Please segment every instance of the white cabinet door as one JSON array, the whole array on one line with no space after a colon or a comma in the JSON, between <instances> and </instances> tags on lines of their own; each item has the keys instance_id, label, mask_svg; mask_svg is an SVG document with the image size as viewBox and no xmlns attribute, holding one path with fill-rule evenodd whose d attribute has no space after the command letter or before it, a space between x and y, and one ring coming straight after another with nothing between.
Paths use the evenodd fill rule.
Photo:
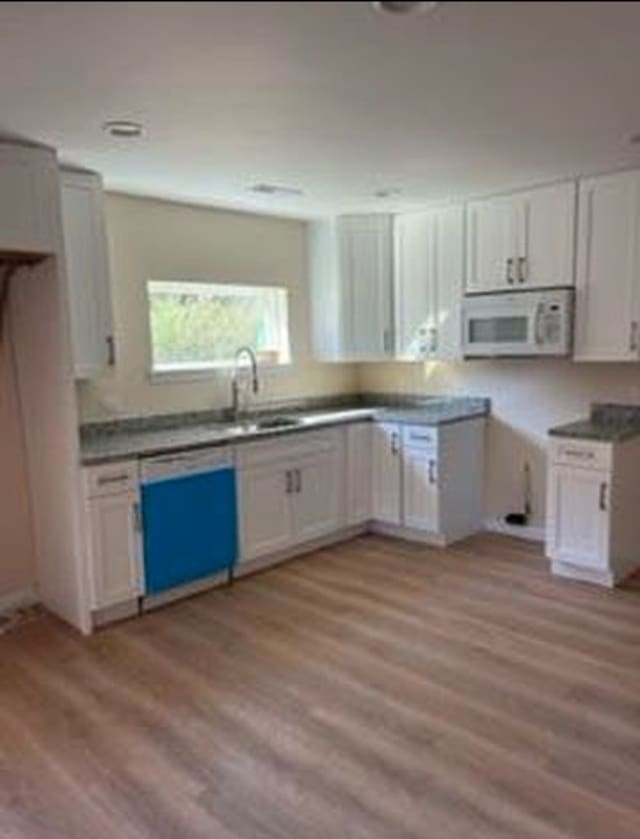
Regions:
<instances>
[{"instance_id":1,"label":"white cabinet door","mask_svg":"<svg viewBox=\"0 0 640 839\"><path fill-rule=\"evenodd\" d=\"M372 430L372 489L373 493L372 506L373 518L384 523L399 525L401 521L401 453L400 432L399 425L392 423L375 423Z\"/></svg>"},{"instance_id":2,"label":"white cabinet door","mask_svg":"<svg viewBox=\"0 0 640 839\"><path fill-rule=\"evenodd\" d=\"M347 427L347 521L349 525L361 524L371 519L372 493L372 484L371 480L372 472L371 464L372 458L372 439L373 427L371 423L356 423Z\"/></svg>"},{"instance_id":3,"label":"white cabinet door","mask_svg":"<svg viewBox=\"0 0 640 839\"><path fill-rule=\"evenodd\" d=\"M97 375L114 362L113 327L110 284L101 181L97 175L62 171L61 177L62 214L73 354L76 378L89 378Z\"/></svg>"},{"instance_id":4,"label":"white cabinet door","mask_svg":"<svg viewBox=\"0 0 640 839\"><path fill-rule=\"evenodd\" d=\"M608 568L609 556L609 473L569 466L551 465L547 517L547 549L554 560L588 568L604 570Z\"/></svg>"},{"instance_id":5,"label":"white cabinet door","mask_svg":"<svg viewBox=\"0 0 640 839\"><path fill-rule=\"evenodd\" d=\"M45 254L53 253L58 250L59 209L58 204L58 175L55 154L49 149L2 144L0 148L0 250L20 251Z\"/></svg>"},{"instance_id":6,"label":"white cabinet door","mask_svg":"<svg viewBox=\"0 0 640 839\"><path fill-rule=\"evenodd\" d=\"M293 526L295 542L301 543L312 540L337 531L344 525L343 473L340 472L343 467L339 460L336 452L322 454L304 461L299 462L293 471L293 493L292 497L294 522Z\"/></svg>"},{"instance_id":7,"label":"white cabinet door","mask_svg":"<svg viewBox=\"0 0 640 839\"><path fill-rule=\"evenodd\" d=\"M140 553L138 497L136 493L120 493L91 498L88 503L89 507L91 551L90 572L92 588L92 607L98 609L128 601L142 594Z\"/></svg>"},{"instance_id":8,"label":"white cabinet door","mask_svg":"<svg viewBox=\"0 0 640 839\"><path fill-rule=\"evenodd\" d=\"M396 355L402 359L421 359L435 354L437 346L437 291L436 215L432 212L404 214L395 218L394 233L394 263L396 334Z\"/></svg>"},{"instance_id":9,"label":"white cabinet door","mask_svg":"<svg viewBox=\"0 0 640 839\"><path fill-rule=\"evenodd\" d=\"M576 200L576 186L574 182L565 182L535 189L520 196L524 208L525 220L525 243L516 255L517 261L515 272L518 287L533 288L574 285L574 255Z\"/></svg>"},{"instance_id":10,"label":"white cabinet door","mask_svg":"<svg viewBox=\"0 0 640 839\"><path fill-rule=\"evenodd\" d=\"M464 263L464 211L460 205L446 208L397 216L395 222L394 253L394 265L396 329L396 355L403 359L452 359L460 356L461 334L461 304Z\"/></svg>"},{"instance_id":11,"label":"white cabinet door","mask_svg":"<svg viewBox=\"0 0 640 839\"><path fill-rule=\"evenodd\" d=\"M432 450L403 448L403 524L408 527L433 532L439 532L439 510L438 465L436 448Z\"/></svg>"},{"instance_id":12,"label":"white cabinet door","mask_svg":"<svg viewBox=\"0 0 640 839\"><path fill-rule=\"evenodd\" d=\"M514 287L516 280L516 258L523 238L524 220L523 205L512 196L501 196L472 202L467 205L467 262L466 291L471 293L505 289Z\"/></svg>"},{"instance_id":13,"label":"white cabinet door","mask_svg":"<svg viewBox=\"0 0 640 839\"><path fill-rule=\"evenodd\" d=\"M626 172L614 175L582 180L580 184L579 201L578 265L576 291L575 359L585 361L622 361L639 359L640 336L638 332L640 297L640 282L638 257L640 214L640 172Z\"/></svg>"},{"instance_id":14,"label":"white cabinet door","mask_svg":"<svg viewBox=\"0 0 640 839\"><path fill-rule=\"evenodd\" d=\"M293 488L291 469L281 464L269 464L264 466L258 466L241 471L239 477L239 492L241 557L243 561L272 553L289 547L293 541L293 517L291 499Z\"/></svg>"},{"instance_id":15,"label":"white cabinet door","mask_svg":"<svg viewBox=\"0 0 640 839\"><path fill-rule=\"evenodd\" d=\"M385 215L365 216L344 216L339 221L340 273L346 326L345 337L349 357L354 360L369 360L390 357L393 352L392 308L392 217Z\"/></svg>"}]
</instances>

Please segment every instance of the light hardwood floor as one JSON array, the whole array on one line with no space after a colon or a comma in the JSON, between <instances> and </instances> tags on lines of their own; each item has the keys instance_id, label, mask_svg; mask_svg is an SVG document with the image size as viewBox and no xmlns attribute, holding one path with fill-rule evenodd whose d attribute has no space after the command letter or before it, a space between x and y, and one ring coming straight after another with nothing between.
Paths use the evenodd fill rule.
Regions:
<instances>
[{"instance_id":1,"label":"light hardwood floor","mask_svg":"<svg viewBox=\"0 0 640 839\"><path fill-rule=\"evenodd\" d=\"M445 551L370 536L302 558L236 584L234 589L211 592L84 639L48 617L0 638L0 836L4 839L136 839L140 837L197 839L547 839L638 839L640 835L640 584L612 592L551 578L538 550L502 537L482 535Z\"/></svg>"}]
</instances>

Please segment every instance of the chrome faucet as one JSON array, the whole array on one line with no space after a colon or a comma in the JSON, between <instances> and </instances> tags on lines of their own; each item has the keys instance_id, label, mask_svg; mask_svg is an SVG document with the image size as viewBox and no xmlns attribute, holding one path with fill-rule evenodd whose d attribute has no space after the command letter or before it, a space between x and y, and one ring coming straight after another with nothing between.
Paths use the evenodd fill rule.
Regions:
<instances>
[{"instance_id":1,"label":"chrome faucet","mask_svg":"<svg viewBox=\"0 0 640 839\"><path fill-rule=\"evenodd\" d=\"M238 379L239 361L244 355L248 356L251 367L252 393L257 394L259 390L258 365L255 353L251 347L247 346L242 346L235 352L234 363L231 380L232 396L232 409L233 421L237 423L239 419L240 410L239 405L239 386Z\"/></svg>"}]
</instances>

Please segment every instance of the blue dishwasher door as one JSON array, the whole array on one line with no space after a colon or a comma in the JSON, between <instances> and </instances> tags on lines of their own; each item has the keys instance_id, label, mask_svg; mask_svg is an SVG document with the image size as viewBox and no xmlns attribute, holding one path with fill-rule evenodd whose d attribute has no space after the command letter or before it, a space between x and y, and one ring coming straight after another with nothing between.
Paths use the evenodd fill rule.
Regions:
<instances>
[{"instance_id":1,"label":"blue dishwasher door","mask_svg":"<svg viewBox=\"0 0 640 839\"><path fill-rule=\"evenodd\" d=\"M146 593L151 595L233 567L237 557L237 524L235 474L233 468L222 468L202 473L169 477L142 485L142 510Z\"/></svg>"}]
</instances>

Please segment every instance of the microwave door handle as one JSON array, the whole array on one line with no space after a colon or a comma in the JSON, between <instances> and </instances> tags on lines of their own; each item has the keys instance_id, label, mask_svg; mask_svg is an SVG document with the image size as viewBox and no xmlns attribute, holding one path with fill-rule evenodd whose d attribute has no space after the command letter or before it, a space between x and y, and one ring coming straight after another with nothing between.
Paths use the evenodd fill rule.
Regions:
<instances>
[{"instance_id":1,"label":"microwave door handle","mask_svg":"<svg viewBox=\"0 0 640 839\"><path fill-rule=\"evenodd\" d=\"M536 344L540 345L544 344L545 337L543 332L544 304L542 303L538 303L535 314L534 325L534 335Z\"/></svg>"}]
</instances>

